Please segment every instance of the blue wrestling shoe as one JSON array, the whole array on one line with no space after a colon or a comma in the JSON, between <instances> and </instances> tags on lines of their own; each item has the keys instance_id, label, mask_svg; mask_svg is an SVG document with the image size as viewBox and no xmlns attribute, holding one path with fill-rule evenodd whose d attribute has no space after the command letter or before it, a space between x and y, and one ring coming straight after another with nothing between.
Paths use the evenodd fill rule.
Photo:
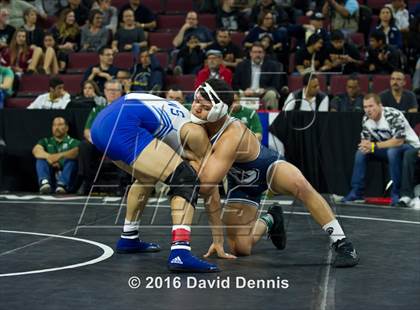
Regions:
<instances>
[{"instance_id":1,"label":"blue wrestling shoe","mask_svg":"<svg viewBox=\"0 0 420 310\"><path fill-rule=\"evenodd\" d=\"M117 244L116 248L116 252L119 253L136 253L153 252L157 252L161 250L159 245L158 244L145 242L139 239L140 238L132 239L120 238L120 239Z\"/></svg>"},{"instance_id":2,"label":"blue wrestling shoe","mask_svg":"<svg viewBox=\"0 0 420 310\"><path fill-rule=\"evenodd\" d=\"M349 194L342 198L341 201L342 203L351 202L364 202L364 197L363 199L362 195L357 194L356 192L352 190Z\"/></svg>"},{"instance_id":3,"label":"blue wrestling shoe","mask_svg":"<svg viewBox=\"0 0 420 310\"><path fill-rule=\"evenodd\" d=\"M173 272L181 272L202 273L206 273L219 272L220 270L217 265L209 263L203 260L198 259L197 257L193 256L189 250L179 249L175 249L177 250L172 250L168 259L168 269Z\"/></svg>"}]
</instances>

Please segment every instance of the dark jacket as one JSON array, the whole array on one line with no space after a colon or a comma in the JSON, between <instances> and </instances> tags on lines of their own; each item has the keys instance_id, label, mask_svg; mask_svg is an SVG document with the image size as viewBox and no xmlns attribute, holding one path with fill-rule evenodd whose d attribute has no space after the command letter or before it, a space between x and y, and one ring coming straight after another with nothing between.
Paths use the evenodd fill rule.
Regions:
<instances>
[{"instance_id":1,"label":"dark jacket","mask_svg":"<svg viewBox=\"0 0 420 310\"><path fill-rule=\"evenodd\" d=\"M279 74L283 71L279 62L274 61L265 59L263 63L261 68L261 72L277 72L275 73L260 74L260 87L265 89L268 88L273 88L279 91L281 87L285 84L286 74ZM247 59L237 65L233 78L232 86L234 90L244 90L250 87L252 80L251 75L252 71L251 66L251 60Z\"/></svg>"}]
</instances>

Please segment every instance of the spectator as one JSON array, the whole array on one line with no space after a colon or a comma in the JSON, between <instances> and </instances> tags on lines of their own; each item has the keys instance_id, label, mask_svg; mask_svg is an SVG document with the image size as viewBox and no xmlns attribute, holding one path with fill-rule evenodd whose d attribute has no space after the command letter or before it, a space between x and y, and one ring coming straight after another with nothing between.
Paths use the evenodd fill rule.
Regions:
<instances>
[{"instance_id":1,"label":"spectator","mask_svg":"<svg viewBox=\"0 0 420 310\"><path fill-rule=\"evenodd\" d=\"M131 92L131 75L129 71L124 69L117 71L117 73L116 78L121 84L123 88L123 94L126 94Z\"/></svg>"},{"instance_id":2,"label":"spectator","mask_svg":"<svg viewBox=\"0 0 420 310\"><path fill-rule=\"evenodd\" d=\"M200 41L195 35L191 35L188 40L185 46L180 49L177 55L176 66L174 69L174 75L189 74L196 74L203 66L205 58L205 54L200 45Z\"/></svg>"},{"instance_id":3,"label":"spectator","mask_svg":"<svg viewBox=\"0 0 420 310\"><path fill-rule=\"evenodd\" d=\"M77 194L83 194L85 195L89 193L92 187L94 179L99 167L100 160L102 155L92 143L90 132L91 127L94 120L99 113L101 111L115 100L122 96L122 86L117 80L110 80L105 83L105 88L104 92L105 94L106 104L94 107L91 111L86 121L84 131L84 136L85 140L82 141L79 147L79 176L82 182Z\"/></svg>"},{"instance_id":4,"label":"spectator","mask_svg":"<svg viewBox=\"0 0 420 310\"><path fill-rule=\"evenodd\" d=\"M104 19L103 24L104 25L106 29L110 30L114 34L115 34L118 26L118 13L117 8L111 5L112 0L96 0L92 6L92 9L99 9L103 14Z\"/></svg>"},{"instance_id":5,"label":"spectator","mask_svg":"<svg viewBox=\"0 0 420 310\"><path fill-rule=\"evenodd\" d=\"M61 10L59 15L60 15L65 11L70 10L74 12L75 16L75 20L76 22L80 27L84 25L88 19L89 15L89 8L84 5L81 1L82 0L68 0L68 5Z\"/></svg>"},{"instance_id":6,"label":"spectator","mask_svg":"<svg viewBox=\"0 0 420 310\"><path fill-rule=\"evenodd\" d=\"M406 84L404 72L400 70L394 70L391 75L390 80L390 89L383 91L380 95L381 101L384 107L392 107L401 111L406 112L418 112L418 106L416 96L412 91L407 90L403 89Z\"/></svg>"},{"instance_id":7,"label":"spectator","mask_svg":"<svg viewBox=\"0 0 420 310\"><path fill-rule=\"evenodd\" d=\"M207 65L203 69L199 71L194 84L194 89L196 89L203 83L207 80L215 78L216 79L221 79L231 86L232 84L232 72L222 64L223 62L222 53L218 50L208 50L206 54L207 58Z\"/></svg>"},{"instance_id":8,"label":"spectator","mask_svg":"<svg viewBox=\"0 0 420 310\"><path fill-rule=\"evenodd\" d=\"M260 142L262 139L263 130L257 111L251 109L246 107L242 106L240 102L240 97L238 92L235 92L234 96L234 100L231 106L230 111L230 116L235 118L239 120L246 125L248 129L252 131Z\"/></svg>"},{"instance_id":9,"label":"spectator","mask_svg":"<svg viewBox=\"0 0 420 310\"><path fill-rule=\"evenodd\" d=\"M254 27L248 34L245 39L245 47L250 48L253 42L260 41L263 37L268 35L272 38L273 44L272 48L274 53L276 54L279 61L283 64L288 62L288 42L287 31L284 29L278 29L275 24L273 20L275 16L269 11L262 11L258 19L258 26Z\"/></svg>"},{"instance_id":10,"label":"spectator","mask_svg":"<svg viewBox=\"0 0 420 310\"><path fill-rule=\"evenodd\" d=\"M78 95L71 99L71 102L67 105L66 109L80 108L91 109L97 106L103 106L107 103L104 97L100 96L100 92L98 87L96 83L92 80L88 80L83 83L82 88L82 92Z\"/></svg>"},{"instance_id":11,"label":"spectator","mask_svg":"<svg viewBox=\"0 0 420 310\"><path fill-rule=\"evenodd\" d=\"M282 71L280 63L265 59L265 53L261 43L255 42L251 48L250 53L250 59L243 60L237 67L234 74L232 85L234 90L239 90L241 94L241 97L260 97L268 109L278 109L278 92L280 88L284 83L281 77Z\"/></svg>"},{"instance_id":12,"label":"spectator","mask_svg":"<svg viewBox=\"0 0 420 310\"><path fill-rule=\"evenodd\" d=\"M154 54L155 47L151 47L150 51L146 50L141 51L138 63L133 66L131 70L132 82L132 90L145 92L156 93L162 89L163 85L163 70L160 65L159 62Z\"/></svg>"},{"instance_id":13,"label":"spectator","mask_svg":"<svg viewBox=\"0 0 420 310\"><path fill-rule=\"evenodd\" d=\"M359 72L359 67L364 63L361 59L360 54L356 46L352 44L345 41L344 34L339 30L334 30L331 35L331 44L328 49L329 60L331 64L328 71L333 72L340 72L343 74L350 74L355 72Z\"/></svg>"},{"instance_id":14,"label":"spectator","mask_svg":"<svg viewBox=\"0 0 420 310\"><path fill-rule=\"evenodd\" d=\"M319 34L322 38L324 43L329 42L329 38L328 31L324 27L324 22L325 18L322 12L316 11L309 16L310 20L309 19L309 24L301 25L289 25L288 30L289 34L297 39L297 45L299 49L305 48L307 41L312 34Z\"/></svg>"},{"instance_id":15,"label":"spectator","mask_svg":"<svg viewBox=\"0 0 420 310\"><path fill-rule=\"evenodd\" d=\"M131 9L125 9L122 13L122 22L118 30L115 35L112 45L114 52L127 52L132 51L135 56L134 58L137 58L141 48L146 48L147 44L146 37L144 31L140 28L136 26L134 16L134 11Z\"/></svg>"},{"instance_id":16,"label":"spectator","mask_svg":"<svg viewBox=\"0 0 420 310\"><path fill-rule=\"evenodd\" d=\"M6 9L0 9L0 51L5 48L6 48L10 45L15 29L14 27L8 24L9 22L9 11Z\"/></svg>"},{"instance_id":17,"label":"spectator","mask_svg":"<svg viewBox=\"0 0 420 310\"><path fill-rule=\"evenodd\" d=\"M303 83L304 87L300 90L290 93L285 102L283 110L286 111L290 111L294 110L301 111L309 111L328 112L329 108L329 99L327 95L320 90L319 81L316 75L311 73L306 73L303 78Z\"/></svg>"},{"instance_id":18,"label":"spectator","mask_svg":"<svg viewBox=\"0 0 420 310\"><path fill-rule=\"evenodd\" d=\"M418 93L420 90L420 57L419 57L416 65L415 72L413 76L413 90Z\"/></svg>"},{"instance_id":19,"label":"spectator","mask_svg":"<svg viewBox=\"0 0 420 310\"><path fill-rule=\"evenodd\" d=\"M346 34L353 33L358 31L359 17L359 5L357 0L326 0L323 6L322 11L325 16L331 16L331 26L332 30L340 29Z\"/></svg>"},{"instance_id":20,"label":"spectator","mask_svg":"<svg viewBox=\"0 0 420 310\"><path fill-rule=\"evenodd\" d=\"M392 10L388 7L383 7L380 12L379 17L379 23L376 29L384 32L386 36L386 44L392 45L402 50L403 45L401 32L399 30L395 25L394 18L392 14Z\"/></svg>"},{"instance_id":21,"label":"spectator","mask_svg":"<svg viewBox=\"0 0 420 310\"><path fill-rule=\"evenodd\" d=\"M114 55L112 49L108 47L103 47L98 51L99 57L99 64L89 67L85 73L82 81L90 80L94 80L98 86L102 94L105 82L114 79L119 69L113 65Z\"/></svg>"},{"instance_id":22,"label":"spectator","mask_svg":"<svg viewBox=\"0 0 420 310\"><path fill-rule=\"evenodd\" d=\"M408 150L420 147L420 143L418 138L401 111L390 107L383 107L379 96L375 94L369 94L364 97L363 103L365 114L362 124L361 140L356 151L351 184L351 190L348 195L343 198L343 202L353 201L363 199L365 177L367 160L370 159L378 159L388 161L390 175L393 182L391 191L392 205L398 204L401 181L401 175L402 155Z\"/></svg>"},{"instance_id":23,"label":"spectator","mask_svg":"<svg viewBox=\"0 0 420 310\"><path fill-rule=\"evenodd\" d=\"M185 23L181 28L175 37L174 36L173 43L174 47L179 48L184 47L189 40L192 35L196 36L200 42L201 49L205 49L212 44L213 37L209 29L203 26L200 26L198 22L198 15L195 11L191 11L187 13Z\"/></svg>"},{"instance_id":24,"label":"spectator","mask_svg":"<svg viewBox=\"0 0 420 310\"><path fill-rule=\"evenodd\" d=\"M179 102L180 103L185 106L185 99L184 95L182 91L178 86L174 85L173 85L169 87L166 93L166 99ZM192 105L189 105L188 110L190 110L191 106Z\"/></svg>"},{"instance_id":25,"label":"spectator","mask_svg":"<svg viewBox=\"0 0 420 310\"><path fill-rule=\"evenodd\" d=\"M223 28L216 30L216 42L208 46L208 50L220 50L223 55L223 65L234 71L239 62L243 61L242 51L237 45L233 43L231 39L231 35L229 31Z\"/></svg>"},{"instance_id":26,"label":"spectator","mask_svg":"<svg viewBox=\"0 0 420 310\"><path fill-rule=\"evenodd\" d=\"M9 21L10 25L14 27L16 29L18 29L23 26L24 22L23 16L23 12L28 9L33 9L44 18L46 18L46 15L42 14L32 5L27 2L28 1L16 0L0 0L0 10L3 9L7 9L10 14Z\"/></svg>"},{"instance_id":27,"label":"spectator","mask_svg":"<svg viewBox=\"0 0 420 310\"><path fill-rule=\"evenodd\" d=\"M5 101L7 97L13 94L13 88L14 74L12 70L10 68L6 67L0 65L0 108L1 110L4 106Z\"/></svg>"},{"instance_id":28,"label":"spectator","mask_svg":"<svg viewBox=\"0 0 420 310\"><path fill-rule=\"evenodd\" d=\"M119 20L120 24L122 20L122 12L124 12L127 8L131 8L134 12L135 13L135 17L136 25L142 29L146 31L150 31L155 29L157 25L156 20L156 18L152 12L149 8L141 4L141 0L128 0L129 3L121 7L118 20Z\"/></svg>"},{"instance_id":29,"label":"spectator","mask_svg":"<svg viewBox=\"0 0 420 310\"><path fill-rule=\"evenodd\" d=\"M297 50L295 62L296 62L296 69L301 75L305 75L306 73L318 71L328 71L331 66L331 64L328 59L327 54L323 48L323 40L320 34L314 34L309 37L305 48Z\"/></svg>"},{"instance_id":30,"label":"spectator","mask_svg":"<svg viewBox=\"0 0 420 310\"><path fill-rule=\"evenodd\" d=\"M402 32L408 32L409 30L409 13L407 9L406 8L406 4L404 0L392 0L392 4L387 4L386 6L390 8L394 17L395 21L395 26Z\"/></svg>"},{"instance_id":31,"label":"spectator","mask_svg":"<svg viewBox=\"0 0 420 310\"><path fill-rule=\"evenodd\" d=\"M58 49L53 35L50 33L45 33L43 40L44 70L46 74L51 74L55 75L59 72L65 72L68 62L68 55Z\"/></svg>"},{"instance_id":32,"label":"spectator","mask_svg":"<svg viewBox=\"0 0 420 310\"><path fill-rule=\"evenodd\" d=\"M52 77L49 81L49 92L39 95L26 109L65 109L67 105L70 101L70 97L69 93L65 91L64 86L64 82L60 78L56 77Z\"/></svg>"},{"instance_id":33,"label":"spectator","mask_svg":"<svg viewBox=\"0 0 420 310\"><path fill-rule=\"evenodd\" d=\"M404 154L402 169L401 178L400 198L396 206L399 207L415 207L414 192L414 188L417 183L416 180L416 171L418 171L418 166L420 162L420 149L418 148L407 150Z\"/></svg>"},{"instance_id":34,"label":"spectator","mask_svg":"<svg viewBox=\"0 0 420 310\"><path fill-rule=\"evenodd\" d=\"M20 29L15 32L13 37L9 48L2 50L1 56L1 60L2 64L6 66L11 67L15 74L21 75L25 72L29 73L33 73L37 72L38 66L40 64L42 56L42 50L38 47L32 48L28 46L26 36L26 30Z\"/></svg>"},{"instance_id":35,"label":"spectator","mask_svg":"<svg viewBox=\"0 0 420 310\"><path fill-rule=\"evenodd\" d=\"M101 11L97 10L92 10L89 14L89 21L86 25L81 28L81 51L91 52L95 52L99 51L102 47L106 46L108 41L110 32L103 25L103 15Z\"/></svg>"},{"instance_id":36,"label":"spectator","mask_svg":"<svg viewBox=\"0 0 420 310\"><path fill-rule=\"evenodd\" d=\"M38 47L42 47L43 42L44 30L40 27L36 25L37 21L37 11L34 9L30 8L26 10L25 11L23 15L24 20L24 24L23 27L26 31L27 33L27 42L29 46L33 47L38 46Z\"/></svg>"},{"instance_id":37,"label":"spectator","mask_svg":"<svg viewBox=\"0 0 420 310\"><path fill-rule=\"evenodd\" d=\"M380 30L376 30L372 32L369 40L370 44L368 51L368 56L365 62L368 72L374 74L391 74L394 70L399 69L399 55L397 50L393 47L386 44L386 37L384 33Z\"/></svg>"},{"instance_id":38,"label":"spectator","mask_svg":"<svg viewBox=\"0 0 420 310\"><path fill-rule=\"evenodd\" d=\"M65 6L69 5L67 0L58 0L54 1L48 0L33 0L33 4L42 15L50 16L54 16L59 15L60 10L62 10Z\"/></svg>"},{"instance_id":39,"label":"spectator","mask_svg":"<svg viewBox=\"0 0 420 310\"><path fill-rule=\"evenodd\" d=\"M253 6L250 17L250 20L254 25L258 23L258 21L259 17L262 12L271 12L273 16L273 23L280 26L286 26L288 23L288 16L281 6L277 5L273 0L261 0L261 1Z\"/></svg>"},{"instance_id":40,"label":"spectator","mask_svg":"<svg viewBox=\"0 0 420 310\"><path fill-rule=\"evenodd\" d=\"M360 88L359 81L356 75L351 75L348 79L346 83L346 92L338 95L333 98L330 104L330 111L337 112L363 112L363 95Z\"/></svg>"},{"instance_id":41,"label":"spectator","mask_svg":"<svg viewBox=\"0 0 420 310\"><path fill-rule=\"evenodd\" d=\"M39 190L41 194L49 194L52 190L59 194L64 194L72 190L77 170L77 158L79 150L78 147L81 142L73 138L68 135L68 122L62 117L57 117L53 119L52 128L52 137L40 139L33 149L32 153L36 159L36 171L38 176Z\"/></svg>"},{"instance_id":42,"label":"spectator","mask_svg":"<svg viewBox=\"0 0 420 310\"><path fill-rule=\"evenodd\" d=\"M410 25L410 30L408 34L407 51L406 49L407 55L407 68L410 69L410 73L415 71L416 64L418 60L420 57L420 16L416 18L415 18L411 24ZM419 3L419 7L420 9L420 5Z\"/></svg>"},{"instance_id":43,"label":"spectator","mask_svg":"<svg viewBox=\"0 0 420 310\"><path fill-rule=\"evenodd\" d=\"M75 14L73 10L69 9L63 9L59 17L58 21L56 25L52 27L51 32L53 35L59 50L67 54L69 53L78 51L80 47L80 29L75 19Z\"/></svg>"},{"instance_id":44,"label":"spectator","mask_svg":"<svg viewBox=\"0 0 420 310\"><path fill-rule=\"evenodd\" d=\"M235 0L222 0L220 5L217 10L216 16L217 28L223 28L230 31L247 31L249 27L245 17L243 13L235 7Z\"/></svg>"}]
</instances>

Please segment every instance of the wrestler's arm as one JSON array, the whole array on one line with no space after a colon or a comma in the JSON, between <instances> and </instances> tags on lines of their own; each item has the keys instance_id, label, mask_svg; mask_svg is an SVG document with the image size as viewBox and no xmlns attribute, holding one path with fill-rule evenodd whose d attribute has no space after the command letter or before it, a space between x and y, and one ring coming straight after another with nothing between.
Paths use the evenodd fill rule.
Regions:
<instances>
[{"instance_id":1,"label":"wrestler's arm","mask_svg":"<svg viewBox=\"0 0 420 310\"><path fill-rule=\"evenodd\" d=\"M212 232L213 242L205 256L207 257L216 252L220 258L235 258L235 256L224 252L224 237L221 207L218 186L216 185L208 189L205 194L201 194L205 201L205 206ZM203 160L210 155L211 147L207 134L203 127L192 123L184 125L181 131L181 138L190 163L197 171L199 170Z\"/></svg>"}]
</instances>

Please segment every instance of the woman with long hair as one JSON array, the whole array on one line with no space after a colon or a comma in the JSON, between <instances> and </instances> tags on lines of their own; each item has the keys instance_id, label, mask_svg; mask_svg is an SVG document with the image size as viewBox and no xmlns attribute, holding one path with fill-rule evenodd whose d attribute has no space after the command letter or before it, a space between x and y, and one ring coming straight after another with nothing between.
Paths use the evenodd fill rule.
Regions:
<instances>
[{"instance_id":1,"label":"woman with long hair","mask_svg":"<svg viewBox=\"0 0 420 310\"><path fill-rule=\"evenodd\" d=\"M5 65L11 67L13 71L17 74L30 73L36 73L42 57L42 52L41 48L37 47L31 47L27 44L27 40L26 31L23 29L19 29L14 34L9 48L5 49L2 53L2 57Z\"/></svg>"},{"instance_id":2,"label":"woman with long hair","mask_svg":"<svg viewBox=\"0 0 420 310\"><path fill-rule=\"evenodd\" d=\"M387 44L392 45L400 49L403 48L401 32L395 25L395 22L391 8L385 6L380 10L378 26L377 25L376 30L380 30L384 32L386 36Z\"/></svg>"},{"instance_id":3,"label":"woman with long hair","mask_svg":"<svg viewBox=\"0 0 420 310\"><path fill-rule=\"evenodd\" d=\"M90 11L89 16L88 24L82 27L81 32L81 51L92 52L97 52L101 47L106 46L109 38L110 33L108 29L107 30L103 24L103 13L99 10L94 9Z\"/></svg>"},{"instance_id":4,"label":"woman with long hair","mask_svg":"<svg viewBox=\"0 0 420 310\"><path fill-rule=\"evenodd\" d=\"M74 11L70 9L64 9L61 13L57 22L56 25L51 28L51 32L53 35L57 45L58 49L66 53L78 51L80 44L80 28L76 22L75 15Z\"/></svg>"}]
</instances>

